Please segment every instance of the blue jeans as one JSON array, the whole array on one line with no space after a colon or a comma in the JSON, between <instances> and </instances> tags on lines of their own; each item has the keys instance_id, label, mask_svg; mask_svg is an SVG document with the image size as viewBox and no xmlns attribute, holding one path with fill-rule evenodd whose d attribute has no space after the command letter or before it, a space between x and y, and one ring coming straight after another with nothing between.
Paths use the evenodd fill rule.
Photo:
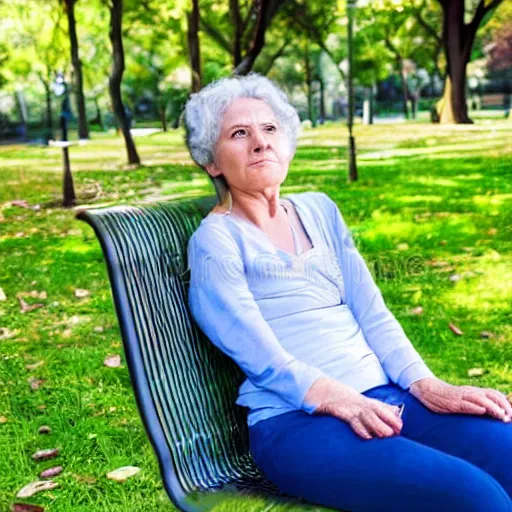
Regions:
<instances>
[{"instance_id":1,"label":"blue jeans","mask_svg":"<svg viewBox=\"0 0 512 512\"><path fill-rule=\"evenodd\" d=\"M350 512L512 512L512 423L505 423L492 417L461 414L440 414L432 412L407 391L392 383L363 392L365 396L395 405L406 404L402 415L403 425L401 433L389 438L374 438L367 440L359 437L346 422L328 415L310 415L301 409L259 421L249 429L250 452L264 476L276 485L282 493L303 498L308 502Z\"/></svg>"}]
</instances>

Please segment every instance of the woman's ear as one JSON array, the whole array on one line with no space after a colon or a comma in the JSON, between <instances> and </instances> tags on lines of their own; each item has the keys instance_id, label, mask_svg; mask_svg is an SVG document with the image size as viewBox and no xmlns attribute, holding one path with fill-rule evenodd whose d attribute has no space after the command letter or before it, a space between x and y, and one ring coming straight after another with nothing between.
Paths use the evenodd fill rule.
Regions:
<instances>
[{"instance_id":1,"label":"woman's ear","mask_svg":"<svg viewBox=\"0 0 512 512\"><path fill-rule=\"evenodd\" d=\"M222 172L216 165L214 161L213 163L207 164L204 166L209 175L213 177L216 177L222 174Z\"/></svg>"}]
</instances>

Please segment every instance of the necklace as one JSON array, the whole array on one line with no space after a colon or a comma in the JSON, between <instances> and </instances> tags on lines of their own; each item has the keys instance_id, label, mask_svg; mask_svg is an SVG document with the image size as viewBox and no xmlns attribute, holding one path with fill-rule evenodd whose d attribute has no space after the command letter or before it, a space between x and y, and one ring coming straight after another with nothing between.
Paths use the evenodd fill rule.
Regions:
<instances>
[{"instance_id":1,"label":"necklace","mask_svg":"<svg viewBox=\"0 0 512 512\"><path fill-rule=\"evenodd\" d=\"M288 223L291 231L294 243L295 250L295 254L298 256L300 254L299 249L299 242L295 231L290 220L288 210L281 200L280 199L280 203L283 208L284 209L288 219ZM229 208L225 214L231 214L233 205L231 193L228 190L230 201L230 203Z\"/></svg>"}]
</instances>

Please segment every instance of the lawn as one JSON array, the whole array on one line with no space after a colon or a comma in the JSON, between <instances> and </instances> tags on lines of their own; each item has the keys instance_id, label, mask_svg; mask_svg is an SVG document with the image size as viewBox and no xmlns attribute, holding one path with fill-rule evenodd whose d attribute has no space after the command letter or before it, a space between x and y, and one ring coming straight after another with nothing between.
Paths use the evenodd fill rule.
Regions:
<instances>
[{"instance_id":1,"label":"lawn","mask_svg":"<svg viewBox=\"0 0 512 512\"><path fill-rule=\"evenodd\" d=\"M27 500L51 511L174 511L161 485L157 464L138 415L131 389L102 253L91 228L74 219L75 212L58 207L61 190L61 154L59 149L36 146L0 146L0 286L6 297L0 303L0 510L8 510L18 490L35 479L42 468L63 465L58 487ZM331 123L304 132L281 194L318 189L335 199L389 306L435 375L451 383L494 387L508 394L512 392L512 145L512 121L480 120L474 125L446 127L419 122L393 125L357 126L359 182L347 184L346 127ZM164 200L213 194L209 179L190 161L181 130L136 138L144 166L134 169L126 166L122 139L98 133L86 146L74 146L70 151L79 204L102 205ZM215 511L258 511L266 508L264 500L226 500ZM142 471L123 484L106 479L106 472L125 465L139 466ZM59 458L35 463L30 456L39 449L60 447ZM121 367L109 368L102 363L107 356L121 354ZM33 209L10 204L14 200L25 200ZM51 434L38 434L40 425L50 425ZM314 510L314 507L296 507L292 510Z\"/></svg>"}]
</instances>

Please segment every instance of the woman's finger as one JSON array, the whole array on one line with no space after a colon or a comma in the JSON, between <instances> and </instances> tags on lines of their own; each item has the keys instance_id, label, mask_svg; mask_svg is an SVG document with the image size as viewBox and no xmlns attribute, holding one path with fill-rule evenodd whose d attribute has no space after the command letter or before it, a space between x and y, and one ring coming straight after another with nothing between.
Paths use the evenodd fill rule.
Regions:
<instances>
[{"instance_id":1,"label":"woman's finger","mask_svg":"<svg viewBox=\"0 0 512 512\"><path fill-rule=\"evenodd\" d=\"M490 399L484 394L480 392L468 392L464 398L467 401L472 402L484 407L490 415L500 420L505 416L500 406Z\"/></svg>"},{"instance_id":2,"label":"woman's finger","mask_svg":"<svg viewBox=\"0 0 512 512\"><path fill-rule=\"evenodd\" d=\"M360 437L364 439L372 439L373 436L370 433L360 420L358 418L354 418L351 422L350 424L355 433Z\"/></svg>"},{"instance_id":3,"label":"woman's finger","mask_svg":"<svg viewBox=\"0 0 512 512\"><path fill-rule=\"evenodd\" d=\"M469 414L482 415L487 413L487 409L484 406L478 405L476 403L463 399L460 404L460 412L462 413Z\"/></svg>"},{"instance_id":4,"label":"woman's finger","mask_svg":"<svg viewBox=\"0 0 512 512\"><path fill-rule=\"evenodd\" d=\"M512 417L512 406L505 395L501 392L497 390L487 388L483 391L485 391L488 398L494 401L497 405L501 407L509 417Z\"/></svg>"},{"instance_id":5,"label":"woman's finger","mask_svg":"<svg viewBox=\"0 0 512 512\"><path fill-rule=\"evenodd\" d=\"M377 414L384 423L390 426L394 434L400 434L403 424L403 420L395 413L395 409L397 412L399 408L393 405L393 408L383 407L379 407L376 411Z\"/></svg>"},{"instance_id":6,"label":"woman's finger","mask_svg":"<svg viewBox=\"0 0 512 512\"><path fill-rule=\"evenodd\" d=\"M365 415L363 420L368 428L380 437L388 437L394 435L394 430L385 420L381 419L377 412L373 410L369 410L367 414Z\"/></svg>"}]
</instances>

